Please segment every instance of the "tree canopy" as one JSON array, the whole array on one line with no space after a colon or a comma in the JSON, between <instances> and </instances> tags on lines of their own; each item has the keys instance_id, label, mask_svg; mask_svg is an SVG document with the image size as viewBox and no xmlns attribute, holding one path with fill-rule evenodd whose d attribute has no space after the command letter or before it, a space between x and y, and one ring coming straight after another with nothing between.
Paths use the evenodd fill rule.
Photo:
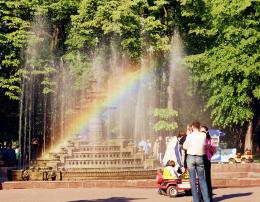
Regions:
<instances>
[{"instance_id":1,"label":"tree canopy","mask_svg":"<svg viewBox=\"0 0 260 202\"><path fill-rule=\"evenodd\" d=\"M228 1L214 0L98 0L0 0L0 94L1 120L8 120L18 124L19 113L18 109L21 96L22 81L26 76L26 66L34 67L30 74L38 74L42 85L41 90L49 99L53 99L51 94L55 94L55 82L61 82L61 71L53 71L51 65L56 64L65 71L60 62L64 60L71 64L69 71L75 81L74 88L79 90L83 80L91 78L91 59L98 53L107 53L111 49L111 45L115 45L121 57L126 57L131 63L141 63L141 57L146 56L156 59L158 68L155 72L159 75L158 80L164 81L164 74L168 72L169 64L168 59L172 35L178 30L183 41L187 56L185 60L191 74L191 79L194 85L189 93L197 94L201 96L203 108L209 110L214 125L227 130L238 128L241 133L245 133L249 125L253 123L253 130L258 127L260 96L260 80L259 43L260 35L259 28L260 2L256 0L234 0ZM38 40L46 40L37 51L45 51L45 61L39 58L31 61L26 61L26 51L30 45L32 28L35 21L35 16L44 16L46 20L46 32L38 34ZM8 127L4 127L0 135L15 132ZM163 94L161 90L165 84L160 84L156 92ZM13 105L17 106L11 110L6 108ZM104 58L112 55L104 54ZM166 103L158 108L166 107Z\"/></svg>"}]
</instances>

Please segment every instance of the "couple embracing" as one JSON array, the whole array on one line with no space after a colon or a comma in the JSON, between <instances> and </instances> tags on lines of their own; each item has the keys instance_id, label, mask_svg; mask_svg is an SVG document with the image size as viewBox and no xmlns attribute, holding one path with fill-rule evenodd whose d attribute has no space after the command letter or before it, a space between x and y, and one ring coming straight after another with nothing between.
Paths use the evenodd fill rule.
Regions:
<instances>
[{"instance_id":1,"label":"couple embracing","mask_svg":"<svg viewBox=\"0 0 260 202\"><path fill-rule=\"evenodd\" d=\"M187 135L186 139L182 147L186 150L187 156L187 165L189 173L190 181L192 190L193 202L199 202L200 200L199 195L197 191L196 184L196 172L199 179L199 184L202 196L204 202L213 202L212 195L212 191L210 175L210 166L211 168L210 160L212 156L216 151L214 151L215 147L213 147L210 138L209 134L207 134L207 127L201 127L199 121L194 121L191 126L191 133Z\"/></svg>"}]
</instances>

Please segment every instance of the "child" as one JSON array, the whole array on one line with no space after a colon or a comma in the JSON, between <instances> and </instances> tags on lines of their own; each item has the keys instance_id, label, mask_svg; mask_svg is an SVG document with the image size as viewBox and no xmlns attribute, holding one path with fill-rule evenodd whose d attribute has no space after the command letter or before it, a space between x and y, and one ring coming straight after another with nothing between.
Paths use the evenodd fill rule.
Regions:
<instances>
[{"instance_id":1,"label":"child","mask_svg":"<svg viewBox=\"0 0 260 202\"><path fill-rule=\"evenodd\" d=\"M171 160L167 163L167 164L163 171L163 179L166 180L174 179L178 179L179 175L177 171L179 169L175 167L175 161Z\"/></svg>"}]
</instances>

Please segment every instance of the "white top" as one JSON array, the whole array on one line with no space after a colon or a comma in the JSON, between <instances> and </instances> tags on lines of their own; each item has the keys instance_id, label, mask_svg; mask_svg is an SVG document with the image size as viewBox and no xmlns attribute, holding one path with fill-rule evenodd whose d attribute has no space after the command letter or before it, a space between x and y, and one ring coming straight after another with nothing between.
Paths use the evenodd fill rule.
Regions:
<instances>
[{"instance_id":1,"label":"white top","mask_svg":"<svg viewBox=\"0 0 260 202\"><path fill-rule=\"evenodd\" d=\"M178 163L175 151L176 143L177 145L178 140L176 136L174 136L169 142L166 148L166 150L164 154L163 161L163 163L166 167L167 162L171 160L174 160L175 162L175 166L177 167L181 166Z\"/></svg>"},{"instance_id":2,"label":"white top","mask_svg":"<svg viewBox=\"0 0 260 202\"><path fill-rule=\"evenodd\" d=\"M187 150L187 154L193 155L197 155L201 156L205 154L206 135L207 134L197 131L195 131L188 135L187 136L185 141L183 145L183 148Z\"/></svg>"}]
</instances>

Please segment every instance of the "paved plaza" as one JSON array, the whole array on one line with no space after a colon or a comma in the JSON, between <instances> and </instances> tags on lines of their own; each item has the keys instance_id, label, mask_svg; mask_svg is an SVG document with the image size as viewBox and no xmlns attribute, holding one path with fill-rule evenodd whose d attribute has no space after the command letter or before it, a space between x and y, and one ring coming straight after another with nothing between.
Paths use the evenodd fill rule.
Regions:
<instances>
[{"instance_id":1,"label":"paved plaza","mask_svg":"<svg viewBox=\"0 0 260 202\"><path fill-rule=\"evenodd\" d=\"M158 195L156 189L149 188L145 189L139 188L88 188L84 189L22 189L0 190L0 201L3 202L150 202L175 202L192 202L192 197L188 196L182 196L175 198L171 198L167 196ZM214 201L237 202L260 202L260 187L252 187L250 188L224 188L214 189Z\"/></svg>"}]
</instances>

